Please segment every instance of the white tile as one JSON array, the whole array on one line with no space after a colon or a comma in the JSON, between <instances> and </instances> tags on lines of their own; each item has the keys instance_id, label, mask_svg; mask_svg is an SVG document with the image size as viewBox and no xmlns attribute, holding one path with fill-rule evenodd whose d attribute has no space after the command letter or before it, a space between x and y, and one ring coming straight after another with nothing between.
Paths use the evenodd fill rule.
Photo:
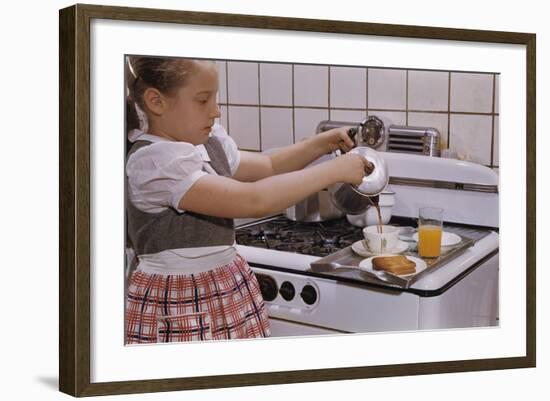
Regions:
<instances>
[{"instance_id":1,"label":"white tile","mask_svg":"<svg viewBox=\"0 0 550 401\"><path fill-rule=\"evenodd\" d=\"M298 106L328 107L328 66L295 65L294 68L294 104Z\"/></svg>"},{"instance_id":2,"label":"white tile","mask_svg":"<svg viewBox=\"0 0 550 401\"><path fill-rule=\"evenodd\" d=\"M494 123L494 132L493 153L493 164L494 166L498 166L500 165L499 160L499 154L500 142L499 138L500 134L499 129L500 131L499 122L499 116L495 116Z\"/></svg>"},{"instance_id":3,"label":"white tile","mask_svg":"<svg viewBox=\"0 0 550 401\"><path fill-rule=\"evenodd\" d=\"M493 105L492 101L493 97L493 75L480 73L451 73L451 94L450 103L451 111L482 113L488 113L492 112Z\"/></svg>"},{"instance_id":4,"label":"white tile","mask_svg":"<svg viewBox=\"0 0 550 401\"><path fill-rule=\"evenodd\" d=\"M227 90L226 61L216 61L216 67L217 65L219 83L218 98L218 103L227 103Z\"/></svg>"},{"instance_id":5,"label":"white tile","mask_svg":"<svg viewBox=\"0 0 550 401\"><path fill-rule=\"evenodd\" d=\"M491 147L492 116L451 114L450 121L450 149L456 151L459 158L475 162L486 165L490 165Z\"/></svg>"},{"instance_id":6,"label":"white tile","mask_svg":"<svg viewBox=\"0 0 550 401\"><path fill-rule=\"evenodd\" d=\"M293 118L292 109L288 108L261 108L261 150L266 150L289 145L293 143Z\"/></svg>"},{"instance_id":7,"label":"white tile","mask_svg":"<svg viewBox=\"0 0 550 401\"><path fill-rule=\"evenodd\" d=\"M408 110L435 111L448 111L448 99L449 73L437 71L409 71L408 86Z\"/></svg>"},{"instance_id":8,"label":"white tile","mask_svg":"<svg viewBox=\"0 0 550 401\"><path fill-rule=\"evenodd\" d=\"M500 74L497 74L495 77L495 100L494 111L495 113L499 113L500 101L499 103L500 93Z\"/></svg>"},{"instance_id":9,"label":"white tile","mask_svg":"<svg viewBox=\"0 0 550 401\"><path fill-rule=\"evenodd\" d=\"M330 103L331 107L354 108L366 109L366 68L339 67L330 67Z\"/></svg>"},{"instance_id":10,"label":"white tile","mask_svg":"<svg viewBox=\"0 0 550 401\"><path fill-rule=\"evenodd\" d=\"M386 131L390 125L406 125L406 112L380 111L369 111L368 114L370 116L375 116L379 118L383 121Z\"/></svg>"},{"instance_id":11,"label":"white tile","mask_svg":"<svg viewBox=\"0 0 550 401\"><path fill-rule=\"evenodd\" d=\"M227 130L228 128L228 111L227 106L222 106L224 105L220 106L220 112L221 116L215 120L220 124Z\"/></svg>"},{"instance_id":12,"label":"white tile","mask_svg":"<svg viewBox=\"0 0 550 401\"><path fill-rule=\"evenodd\" d=\"M258 87L259 89L258 76L258 63L246 62L228 62L228 101L232 104L238 104L257 105L259 102Z\"/></svg>"},{"instance_id":13,"label":"white tile","mask_svg":"<svg viewBox=\"0 0 550 401\"><path fill-rule=\"evenodd\" d=\"M366 111L348 110L330 110L330 119L333 120L338 121L359 123L364 120L367 116Z\"/></svg>"},{"instance_id":14,"label":"white tile","mask_svg":"<svg viewBox=\"0 0 550 401\"><path fill-rule=\"evenodd\" d=\"M406 71L402 70L378 69L368 69L368 109L400 109L404 110L406 106Z\"/></svg>"},{"instance_id":15,"label":"white tile","mask_svg":"<svg viewBox=\"0 0 550 401\"><path fill-rule=\"evenodd\" d=\"M432 113L409 113L408 118L408 125L413 126L430 127L434 128L438 130L440 134L440 148L444 149L448 147L448 114Z\"/></svg>"},{"instance_id":16,"label":"white tile","mask_svg":"<svg viewBox=\"0 0 550 401\"><path fill-rule=\"evenodd\" d=\"M292 106L292 66L289 64L276 64L262 63L260 66L260 101L262 105L271 105Z\"/></svg>"},{"instance_id":17,"label":"white tile","mask_svg":"<svg viewBox=\"0 0 550 401\"><path fill-rule=\"evenodd\" d=\"M259 107L229 106L229 134L236 142L240 149L251 150L260 150L259 116Z\"/></svg>"},{"instance_id":18,"label":"white tile","mask_svg":"<svg viewBox=\"0 0 550 401\"><path fill-rule=\"evenodd\" d=\"M316 129L320 121L328 119L328 110L324 109L295 109L295 142L298 142L302 140L315 134Z\"/></svg>"}]
</instances>

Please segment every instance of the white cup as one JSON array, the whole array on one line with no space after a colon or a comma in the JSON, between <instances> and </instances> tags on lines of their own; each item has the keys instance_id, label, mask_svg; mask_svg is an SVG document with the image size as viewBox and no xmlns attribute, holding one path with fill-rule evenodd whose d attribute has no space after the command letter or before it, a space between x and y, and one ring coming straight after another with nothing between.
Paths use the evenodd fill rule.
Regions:
<instances>
[{"instance_id":1,"label":"white cup","mask_svg":"<svg viewBox=\"0 0 550 401\"><path fill-rule=\"evenodd\" d=\"M383 232L379 233L379 226L373 225L374 226L369 226L363 229L363 233L365 238L366 246L371 252L378 253L384 253L393 249L397 246L399 239L399 228L394 226L384 225L381 226Z\"/></svg>"}]
</instances>

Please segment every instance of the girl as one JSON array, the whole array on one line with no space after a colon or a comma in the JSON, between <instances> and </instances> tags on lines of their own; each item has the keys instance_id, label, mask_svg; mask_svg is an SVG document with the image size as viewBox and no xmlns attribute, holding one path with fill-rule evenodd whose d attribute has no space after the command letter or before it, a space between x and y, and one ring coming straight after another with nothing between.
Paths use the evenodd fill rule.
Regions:
<instances>
[{"instance_id":1,"label":"girl","mask_svg":"<svg viewBox=\"0 0 550 401\"><path fill-rule=\"evenodd\" d=\"M357 155L348 154L303 170L308 163L335 149L349 150L354 146L344 128L330 130L283 149L269 156L239 151L235 143L215 120L221 116L217 102L218 80L215 63L209 61L147 57L132 57L128 59L129 79L128 126L131 145L126 164L128 238L139 262L128 283L126 313L126 340L127 344L218 339L266 337L270 332L267 314L256 278L245 260L236 252L233 218L261 217L278 212L337 182L360 183L369 162Z\"/></svg>"}]
</instances>

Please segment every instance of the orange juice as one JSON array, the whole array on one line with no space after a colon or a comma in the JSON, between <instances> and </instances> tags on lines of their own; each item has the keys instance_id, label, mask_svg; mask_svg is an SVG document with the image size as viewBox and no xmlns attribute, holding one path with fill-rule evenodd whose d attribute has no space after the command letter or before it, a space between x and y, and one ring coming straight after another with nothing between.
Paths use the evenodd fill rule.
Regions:
<instances>
[{"instance_id":1,"label":"orange juice","mask_svg":"<svg viewBox=\"0 0 550 401\"><path fill-rule=\"evenodd\" d=\"M442 233L442 227L437 225L421 225L418 230L418 252L421 257L436 257L440 256L441 241Z\"/></svg>"}]
</instances>

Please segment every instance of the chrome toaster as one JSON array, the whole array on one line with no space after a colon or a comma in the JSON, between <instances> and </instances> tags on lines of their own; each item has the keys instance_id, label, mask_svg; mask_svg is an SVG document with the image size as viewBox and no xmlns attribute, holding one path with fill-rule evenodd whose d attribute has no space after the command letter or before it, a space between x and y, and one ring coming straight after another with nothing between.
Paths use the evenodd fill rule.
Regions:
<instances>
[{"instance_id":1,"label":"chrome toaster","mask_svg":"<svg viewBox=\"0 0 550 401\"><path fill-rule=\"evenodd\" d=\"M396 125L390 125L388 129L387 142L387 151L392 152L397 152L410 153L431 156L440 156L440 134L437 129L429 127L420 127Z\"/></svg>"}]
</instances>

